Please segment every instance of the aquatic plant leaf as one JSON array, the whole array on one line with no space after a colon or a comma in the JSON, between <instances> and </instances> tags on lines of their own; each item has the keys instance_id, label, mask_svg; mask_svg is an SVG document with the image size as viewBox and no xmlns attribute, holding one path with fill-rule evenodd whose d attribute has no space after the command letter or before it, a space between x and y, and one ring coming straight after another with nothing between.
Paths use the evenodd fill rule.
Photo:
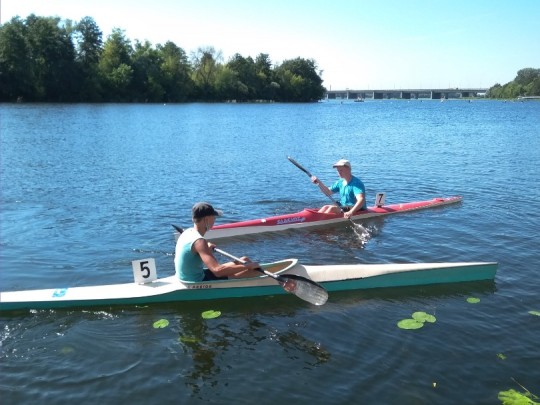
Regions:
<instances>
[{"instance_id":1,"label":"aquatic plant leaf","mask_svg":"<svg viewBox=\"0 0 540 405\"><path fill-rule=\"evenodd\" d=\"M467 297L467 302L473 304L480 302L480 299L478 298L473 297L469 297L468 299Z\"/></svg>"},{"instance_id":2,"label":"aquatic plant leaf","mask_svg":"<svg viewBox=\"0 0 540 405\"><path fill-rule=\"evenodd\" d=\"M538 311L532 310L528 312L529 314L533 315L540 316L540 311Z\"/></svg>"},{"instance_id":3,"label":"aquatic plant leaf","mask_svg":"<svg viewBox=\"0 0 540 405\"><path fill-rule=\"evenodd\" d=\"M208 311L204 311L202 314L202 318L207 319L211 319L219 317L221 315L221 311L209 310Z\"/></svg>"},{"instance_id":4,"label":"aquatic plant leaf","mask_svg":"<svg viewBox=\"0 0 540 405\"><path fill-rule=\"evenodd\" d=\"M154 322L153 327L156 328L164 328L168 326L169 325L169 321L166 319L161 319L159 320Z\"/></svg>"},{"instance_id":5,"label":"aquatic plant leaf","mask_svg":"<svg viewBox=\"0 0 540 405\"><path fill-rule=\"evenodd\" d=\"M436 320L435 316L425 313L427 312L418 311L420 312L415 312L412 314L412 318L419 322L425 322L434 323Z\"/></svg>"},{"instance_id":6,"label":"aquatic plant leaf","mask_svg":"<svg viewBox=\"0 0 540 405\"><path fill-rule=\"evenodd\" d=\"M418 329L422 327L423 327L424 323L422 322L418 322L417 320L413 319L403 319L397 323L397 326L402 329Z\"/></svg>"},{"instance_id":7,"label":"aquatic plant leaf","mask_svg":"<svg viewBox=\"0 0 540 405\"><path fill-rule=\"evenodd\" d=\"M523 394L514 390L515 389L509 389L511 390L503 391L499 392L498 397L501 401L503 405L540 405L540 403L533 401L530 397L530 393Z\"/></svg>"}]
</instances>

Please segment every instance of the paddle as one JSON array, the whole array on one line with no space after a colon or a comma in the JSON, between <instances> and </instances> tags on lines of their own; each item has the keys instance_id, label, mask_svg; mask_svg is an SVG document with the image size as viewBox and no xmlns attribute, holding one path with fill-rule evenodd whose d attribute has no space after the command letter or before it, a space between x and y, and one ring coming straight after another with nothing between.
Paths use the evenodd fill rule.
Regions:
<instances>
[{"instance_id":1,"label":"paddle","mask_svg":"<svg viewBox=\"0 0 540 405\"><path fill-rule=\"evenodd\" d=\"M184 229L176 225L172 224L171 225L179 234L183 233Z\"/></svg>"},{"instance_id":2,"label":"paddle","mask_svg":"<svg viewBox=\"0 0 540 405\"><path fill-rule=\"evenodd\" d=\"M328 298L328 293L322 286L310 279L294 274L287 274L277 275L258 267L256 270L276 280L284 290L295 295L300 298L315 305L321 305L325 304ZM238 258L218 248L214 247L215 251L238 262L245 264L245 262ZM172 225L174 229L181 234L184 230L180 227L173 224Z\"/></svg>"},{"instance_id":3,"label":"paddle","mask_svg":"<svg viewBox=\"0 0 540 405\"><path fill-rule=\"evenodd\" d=\"M321 305L325 304L328 298L328 293L322 286L310 279L294 274L283 274L277 275L270 272L259 267L256 270L266 275L275 279L281 286L284 290L295 295L300 298L315 305ZM246 262L218 248L214 247L215 251L242 264L246 264Z\"/></svg>"},{"instance_id":4,"label":"paddle","mask_svg":"<svg viewBox=\"0 0 540 405\"><path fill-rule=\"evenodd\" d=\"M288 156L288 160L298 168L304 172L311 178L312 174L294 159ZM361 225L360 224L356 224L350 217L346 218L350 221L354 228L355 230L357 227L361 229L363 236L365 235L368 236L369 234L365 228ZM335 206L339 208L342 213L345 214L345 211L344 211L342 206L330 196L325 193L322 194L326 195Z\"/></svg>"}]
</instances>

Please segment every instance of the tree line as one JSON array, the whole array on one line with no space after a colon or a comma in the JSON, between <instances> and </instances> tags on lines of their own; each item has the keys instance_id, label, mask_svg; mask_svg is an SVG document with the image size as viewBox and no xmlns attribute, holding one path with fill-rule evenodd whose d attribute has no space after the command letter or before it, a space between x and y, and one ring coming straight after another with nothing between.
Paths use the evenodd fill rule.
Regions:
<instances>
[{"instance_id":1,"label":"tree line","mask_svg":"<svg viewBox=\"0 0 540 405\"><path fill-rule=\"evenodd\" d=\"M540 69L529 68L525 68L518 71L516 77L513 81L509 82L504 85L496 84L489 89L486 95L491 98L502 99L512 99L521 96L540 96Z\"/></svg>"},{"instance_id":2,"label":"tree line","mask_svg":"<svg viewBox=\"0 0 540 405\"><path fill-rule=\"evenodd\" d=\"M326 90L322 85L321 72L313 59L296 58L273 64L268 54L261 53L254 58L244 57L237 53L224 63L222 53L211 47L199 48L188 56L184 50L171 41L154 46L149 42L131 41L120 28L115 28L104 42L102 32L92 17L85 17L77 22L56 17L42 17L31 14L25 19L16 16L0 27L0 101L57 102L190 102L197 101L216 102L223 101L312 102L323 98Z\"/></svg>"}]
</instances>

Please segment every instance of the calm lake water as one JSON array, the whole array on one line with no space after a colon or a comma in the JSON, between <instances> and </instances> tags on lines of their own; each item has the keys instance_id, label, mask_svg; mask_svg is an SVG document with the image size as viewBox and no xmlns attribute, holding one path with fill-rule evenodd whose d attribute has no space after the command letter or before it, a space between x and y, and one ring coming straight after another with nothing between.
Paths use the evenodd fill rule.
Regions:
<instances>
[{"instance_id":1,"label":"calm lake water","mask_svg":"<svg viewBox=\"0 0 540 405\"><path fill-rule=\"evenodd\" d=\"M227 300L134 307L14 312L0 314L0 396L2 404L45 403L161 404L166 403L275 403L285 400L297 404L497 404L499 392L514 389L540 395L540 317L528 312L540 310L540 188L540 104L487 101L383 101L359 103L276 104L102 105L0 104L0 287L2 291L132 282L131 260L155 257L159 276L172 276L174 242L171 225L189 226L191 204L203 199L226 211L221 223L286 213L327 203L326 197L285 157L292 156L328 184L338 177L331 164L342 157L351 160L354 173L365 182L370 206L377 192L385 191L387 204L456 195L464 196L461 204L364 222L372 237L363 247L349 226L246 237L220 242L223 250L265 262L294 256L309 264L464 261L498 261L496 281L334 293L325 306L315 307L293 296ZM436 315L437 321L413 332L400 329L395 324L418 310ZM200 313L210 309L222 311L219 319L203 320ZM162 318L171 322L165 329L153 329L153 323ZM481 299L476 305L466 302L469 297Z\"/></svg>"}]
</instances>

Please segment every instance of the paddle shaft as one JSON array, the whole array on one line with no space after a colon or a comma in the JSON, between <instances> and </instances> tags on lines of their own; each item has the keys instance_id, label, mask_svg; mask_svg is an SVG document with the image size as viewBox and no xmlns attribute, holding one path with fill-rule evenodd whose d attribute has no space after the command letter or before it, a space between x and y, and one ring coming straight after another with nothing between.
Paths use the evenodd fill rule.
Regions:
<instances>
[{"instance_id":1,"label":"paddle shaft","mask_svg":"<svg viewBox=\"0 0 540 405\"><path fill-rule=\"evenodd\" d=\"M219 253L241 264L245 265L247 263L246 262L239 258L235 256L216 247L214 247L214 250ZM279 276L278 276L259 267L259 268L254 269L265 274L279 281Z\"/></svg>"}]
</instances>

